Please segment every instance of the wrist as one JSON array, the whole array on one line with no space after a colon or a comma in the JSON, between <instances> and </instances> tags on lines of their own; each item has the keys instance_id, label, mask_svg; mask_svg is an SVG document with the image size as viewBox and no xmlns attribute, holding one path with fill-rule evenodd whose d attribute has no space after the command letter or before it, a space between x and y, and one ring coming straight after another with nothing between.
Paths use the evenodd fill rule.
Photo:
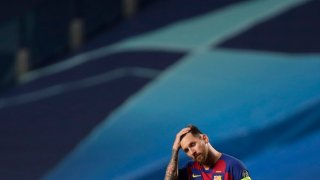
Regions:
<instances>
[{"instance_id":1,"label":"wrist","mask_svg":"<svg viewBox=\"0 0 320 180\"><path fill-rule=\"evenodd\" d=\"M172 150L174 150L178 151L180 148L175 146L174 147L173 145Z\"/></svg>"},{"instance_id":2,"label":"wrist","mask_svg":"<svg viewBox=\"0 0 320 180\"><path fill-rule=\"evenodd\" d=\"M172 150L172 154L177 154L179 152L179 148L174 148L173 146Z\"/></svg>"}]
</instances>

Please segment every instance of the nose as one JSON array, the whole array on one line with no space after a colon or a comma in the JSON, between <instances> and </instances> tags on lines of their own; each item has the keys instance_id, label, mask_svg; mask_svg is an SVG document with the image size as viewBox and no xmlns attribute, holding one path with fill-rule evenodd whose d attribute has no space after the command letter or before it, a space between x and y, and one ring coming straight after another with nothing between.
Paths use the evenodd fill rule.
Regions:
<instances>
[{"instance_id":1,"label":"nose","mask_svg":"<svg viewBox=\"0 0 320 180\"><path fill-rule=\"evenodd\" d=\"M196 153L193 148L189 148L189 151L191 155L195 156Z\"/></svg>"}]
</instances>

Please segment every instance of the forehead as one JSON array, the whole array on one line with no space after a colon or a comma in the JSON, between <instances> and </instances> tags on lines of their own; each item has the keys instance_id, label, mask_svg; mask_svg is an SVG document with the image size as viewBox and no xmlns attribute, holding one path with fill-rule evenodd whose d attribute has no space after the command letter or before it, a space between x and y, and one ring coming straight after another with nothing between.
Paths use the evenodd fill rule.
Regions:
<instances>
[{"instance_id":1,"label":"forehead","mask_svg":"<svg viewBox=\"0 0 320 180\"><path fill-rule=\"evenodd\" d=\"M200 139L194 136L190 133L187 133L183 138L181 141L181 147L183 148L188 147L188 145L192 142L197 141Z\"/></svg>"}]
</instances>

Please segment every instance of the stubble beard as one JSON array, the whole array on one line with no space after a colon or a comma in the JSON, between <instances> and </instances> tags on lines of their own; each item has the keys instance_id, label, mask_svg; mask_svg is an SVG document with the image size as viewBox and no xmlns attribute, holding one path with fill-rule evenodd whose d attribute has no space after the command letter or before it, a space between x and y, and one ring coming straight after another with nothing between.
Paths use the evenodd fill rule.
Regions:
<instances>
[{"instance_id":1,"label":"stubble beard","mask_svg":"<svg viewBox=\"0 0 320 180\"><path fill-rule=\"evenodd\" d=\"M196 161L202 164L206 162L207 157L206 154L202 153L198 155L195 159Z\"/></svg>"},{"instance_id":2,"label":"stubble beard","mask_svg":"<svg viewBox=\"0 0 320 180\"><path fill-rule=\"evenodd\" d=\"M208 155L208 150L206 147L204 152L199 154L196 158L196 162L197 161L202 164L206 163Z\"/></svg>"}]
</instances>

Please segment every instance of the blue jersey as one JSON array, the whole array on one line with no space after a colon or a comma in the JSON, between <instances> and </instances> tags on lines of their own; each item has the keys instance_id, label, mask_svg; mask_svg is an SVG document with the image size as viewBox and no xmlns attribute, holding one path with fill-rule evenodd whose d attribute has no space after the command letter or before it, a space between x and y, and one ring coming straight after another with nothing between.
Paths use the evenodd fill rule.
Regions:
<instances>
[{"instance_id":1,"label":"blue jersey","mask_svg":"<svg viewBox=\"0 0 320 180\"><path fill-rule=\"evenodd\" d=\"M190 162L187 164L185 168L179 170L179 179L190 179L188 180L196 179L201 180L199 179L206 180L251 180L251 179L245 166L242 162L234 157L231 156L226 154L222 154L222 155L218 160L213 167L207 170L199 163L197 162Z\"/></svg>"}]
</instances>

